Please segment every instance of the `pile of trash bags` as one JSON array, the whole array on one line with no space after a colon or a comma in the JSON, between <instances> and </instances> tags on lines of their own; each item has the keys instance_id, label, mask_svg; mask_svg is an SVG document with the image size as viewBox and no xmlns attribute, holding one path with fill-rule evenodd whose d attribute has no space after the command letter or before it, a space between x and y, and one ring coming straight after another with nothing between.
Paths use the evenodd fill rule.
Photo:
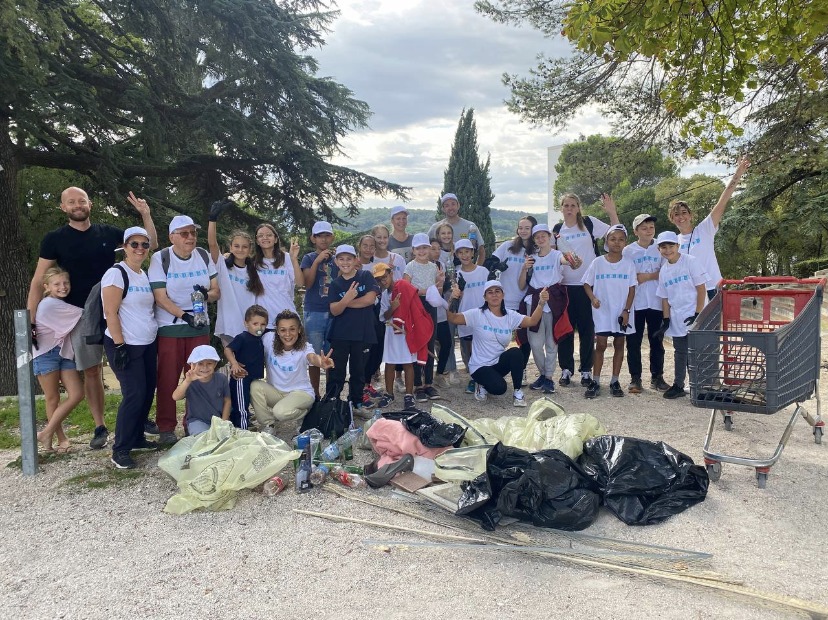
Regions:
<instances>
[{"instance_id":1,"label":"pile of trash bags","mask_svg":"<svg viewBox=\"0 0 828 620\"><path fill-rule=\"evenodd\" d=\"M694 464L691 458L663 443L619 436L603 435L585 442L583 454L575 461L559 450L543 450L533 453L499 443L486 451L486 471L470 481L462 481L457 513L479 519L484 530L493 530L504 516L517 518L537 526L573 531L585 529L595 521L602 504L629 526L659 523L705 499L709 481L705 468Z\"/></svg>"}]
</instances>

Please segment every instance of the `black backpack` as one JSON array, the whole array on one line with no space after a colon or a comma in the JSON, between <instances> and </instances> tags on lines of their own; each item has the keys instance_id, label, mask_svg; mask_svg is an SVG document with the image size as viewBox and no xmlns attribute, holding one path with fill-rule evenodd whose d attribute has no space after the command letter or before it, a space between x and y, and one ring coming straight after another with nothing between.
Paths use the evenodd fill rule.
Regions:
<instances>
[{"instance_id":1,"label":"black backpack","mask_svg":"<svg viewBox=\"0 0 828 620\"><path fill-rule=\"evenodd\" d=\"M88 315L88 325L98 326L96 330L85 335L85 343L91 345L99 345L103 343L104 335L107 325L104 315L101 296L101 284L99 281L91 290L84 307L84 315ZM128 292L129 284L128 276L124 268L119 263L113 266L120 271L122 275L124 286L122 292L122 299L125 298Z\"/></svg>"},{"instance_id":2,"label":"black backpack","mask_svg":"<svg viewBox=\"0 0 828 620\"><path fill-rule=\"evenodd\" d=\"M603 246L596 245L596 240L593 233L593 223L590 217L588 216L583 219L585 227L591 238L592 244L596 257L600 256L603 252ZM562 223L558 223L554 225L553 230L554 235L558 236L562 227Z\"/></svg>"}]
</instances>

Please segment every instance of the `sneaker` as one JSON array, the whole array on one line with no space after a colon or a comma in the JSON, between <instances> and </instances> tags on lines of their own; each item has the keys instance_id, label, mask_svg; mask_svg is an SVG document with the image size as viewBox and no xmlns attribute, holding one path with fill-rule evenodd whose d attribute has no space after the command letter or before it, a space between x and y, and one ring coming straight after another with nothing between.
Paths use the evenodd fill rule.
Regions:
<instances>
[{"instance_id":1,"label":"sneaker","mask_svg":"<svg viewBox=\"0 0 828 620\"><path fill-rule=\"evenodd\" d=\"M524 395L522 389L518 389L514 391L514 395L513 406L516 407L527 407L527 403Z\"/></svg>"},{"instance_id":2,"label":"sneaker","mask_svg":"<svg viewBox=\"0 0 828 620\"><path fill-rule=\"evenodd\" d=\"M569 370L563 370L561 376L558 383L562 386L569 386L571 382L571 378L572 374Z\"/></svg>"},{"instance_id":3,"label":"sneaker","mask_svg":"<svg viewBox=\"0 0 828 620\"><path fill-rule=\"evenodd\" d=\"M478 384L475 387L475 391L474 395L475 399L481 402L485 402L487 399L487 391L482 385Z\"/></svg>"},{"instance_id":4,"label":"sneaker","mask_svg":"<svg viewBox=\"0 0 828 620\"><path fill-rule=\"evenodd\" d=\"M148 435L159 435L159 430L156 423L151 420L147 420L144 424L144 433Z\"/></svg>"},{"instance_id":5,"label":"sneaker","mask_svg":"<svg viewBox=\"0 0 828 620\"><path fill-rule=\"evenodd\" d=\"M535 390L533 391L542 390L544 387L546 382L546 378L541 375L529 386L530 390Z\"/></svg>"},{"instance_id":6,"label":"sneaker","mask_svg":"<svg viewBox=\"0 0 828 620\"><path fill-rule=\"evenodd\" d=\"M111 459L112 464L118 469L132 469L136 468L136 463L131 457L128 451L119 452L113 453Z\"/></svg>"},{"instance_id":7,"label":"sneaker","mask_svg":"<svg viewBox=\"0 0 828 620\"><path fill-rule=\"evenodd\" d=\"M372 409L373 405L372 403L371 407L360 404L353 405L353 417L362 419L366 420L371 418L373 414Z\"/></svg>"},{"instance_id":8,"label":"sneaker","mask_svg":"<svg viewBox=\"0 0 828 620\"><path fill-rule=\"evenodd\" d=\"M159 443L154 441L149 441L142 438L142 441L136 443L133 447L134 450L155 450L160 447Z\"/></svg>"},{"instance_id":9,"label":"sneaker","mask_svg":"<svg viewBox=\"0 0 828 620\"><path fill-rule=\"evenodd\" d=\"M367 392L363 392L362 398L360 403L356 404L365 407L369 407L373 406L374 401L371 397Z\"/></svg>"},{"instance_id":10,"label":"sneaker","mask_svg":"<svg viewBox=\"0 0 828 620\"><path fill-rule=\"evenodd\" d=\"M665 392L669 390L671 386L665 382L662 376L652 377L650 384L651 388L661 392Z\"/></svg>"},{"instance_id":11,"label":"sneaker","mask_svg":"<svg viewBox=\"0 0 828 620\"><path fill-rule=\"evenodd\" d=\"M400 393L405 394L405 385L404 381L402 377L396 377L394 381L394 386L396 391Z\"/></svg>"},{"instance_id":12,"label":"sneaker","mask_svg":"<svg viewBox=\"0 0 828 620\"><path fill-rule=\"evenodd\" d=\"M582 387L589 387L593 381L592 374L589 372L581 372L581 378L580 383Z\"/></svg>"},{"instance_id":13,"label":"sneaker","mask_svg":"<svg viewBox=\"0 0 828 620\"><path fill-rule=\"evenodd\" d=\"M675 399L686 396L686 394L683 387L679 387L674 384L668 390L664 392L663 397L667 399Z\"/></svg>"},{"instance_id":14,"label":"sneaker","mask_svg":"<svg viewBox=\"0 0 828 620\"><path fill-rule=\"evenodd\" d=\"M404 402L404 410L411 410L416 409L416 404L414 396L410 394L405 394L403 404Z\"/></svg>"},{"instance_id":15,"label":"sneaker","mask_svg":"<svg viewBox=\"0 0 828 620\"><path fill-rule=\"evenodd\" d=\"M447 374L436 374L434 378L434 385L443 388L441 389L446 389L450 388L451 384Z\"/></svg>"},{"instance_id":16,"label":"sneaker","mask_svg":"<svg viewBox=\"0 0 828 620\"><path fill-rule=\"evenodd\" d=\"M382 408L387 408L390 404L394 402L395 398L392 394L384 393L380 398L376 405L377 407Z\"/></svg>"},{"instance_id":17,"label":"sneaker","mask_svg":"<svg viewBox=\"0 0 828 620\"><path fill-rule=\"evenodd\" d=\"M546 378L543 388L543 394L554 394L556 388L555 383L553 380Z\"/></svg>"},{"instance_id":18,"label":"sneaker","mask_svg":"<svg viewBox=\"0 0 828 620\"><path fill-rule=\"evenodd\" d=\"M619 381L615 381L610 383L610 392L613 397L624 397L624 392L620 385Z\"/></svg>"},{"instance_id":19,"label":"sneaker","mask_svg":"<svg viewBox=\"0 0 828 620\"><path fill-rule=\"evenodd\" d=\"M632 377L630 383L628 390L630 394L637 394L641 393L643 389L642 383L640 377Z\"/></svg>"},{"instance_id":20,"label":"sneaker","mask_svg":"<svg viewBox=\"0 0 828 620\"><path fill-rule=\"evenodd\" d=\"M371 397L369 398L375 399L380 397L380 394L370 383L365 386L364 391L366 393Z\"/></svg>"},{"instance_id":21,"label":"sneaker","mask_svg":"<svg viewBox=\"0 0 828 620\"><path fill-rule=\"evenodd\" d=\"M421 386L415 388L415 393L414 397L417 402L426 402L430 399L425 389Z\"/></svg>"},{"instance_id":22,"label":"sneaker","mask_svg":"<svg viewBox=\"0 0 828 620\"><path fill-rule=\"evenodd\" d=\"M441 398L439 392L432 386L427 386L424 390L430 401L431 400L436 400Z\"/></svg>"},{"instance_id":23,"label":"sneaker","mask_svg":"<svg viewBox=\"0 0 828 620\"><path fill-rule=\"evenodd\" d=\"M600 386L598 382L594 380L590 380L590 381L584 394L586 398L596 398L600 391Z\"/></svg>"},{"instance_id":24,"label":"sneaker","mask_svg":"<svg viewBox=\"0 0 828 620\"><path fill-rule=\"evenodd\" d=\"M467 385L465 389L465 393L468 394L474 394L475 392L475 382L474 380L470 380Z\"/></svg>"},{"instance_id":25,"label":"sneaker","mask_svg":"<svg viewBox=\"0 0 828 620\"><path fill-rule=\"evenodd\" d=\"M94 435L90 443L90 448L96 450L101 449L107 444L108 436L109 432L106 426L97 426L94 431Z\"/></svg>"},{"instance_id":26,"label":"sneaker","mask_svg":"<svg viewBox=\"0 0 828 620\"><path fill-rule=\"evenodd\" d=\"M167 445L172 445L177 443L178 439L174 431L169 431L165 432L160 432L159 437L159 442L162 446Z\"/></svg>"}]
</instances>

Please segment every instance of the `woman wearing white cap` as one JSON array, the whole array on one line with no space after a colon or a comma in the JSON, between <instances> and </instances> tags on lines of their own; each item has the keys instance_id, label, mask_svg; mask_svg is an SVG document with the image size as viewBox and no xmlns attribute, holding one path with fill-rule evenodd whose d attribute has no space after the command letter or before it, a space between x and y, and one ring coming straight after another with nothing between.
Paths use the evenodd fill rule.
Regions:
<instances>
[{"instance_id":1,"label":"woman wearing white cap","mask_svg":"<svg viewBox=\"0 0 828 620\"><path fill-rule=\"evenodd\" d=\"M503 289L498 281L488 281L484 287L484 304L479 308L475 308L459 313L453 313L450 308L447 313L449 322L471 329L473 336L473 346L469 365L469 369L473 379L476 383L475 398L479 401L487 401L487 394L500 395L506 392L507 386L504 376L511 374L514 389L513 400L514 407L523 407L527 405L522 389L522 383L524 367L523 356L519 348L509 346L514 330L538 325L543 313L543 307L548 299L548 292L544 288L540 294L541 302L530 317L505 308ZM456 283L452 292L452 298L459 299L462 293Z\"/></svg>"},{"instance_id":2,"label":"woman wearing white cap","mask_svg":"<svg viewBox=\"0 0 828 620\"><path fill-rule=\"evenodd\" d=\"M104 336L104 346L110 366L119 382L122 396L117 415L112 460L117 468L133 468L135 464L130 455L131 450L148 446L143 430L155 395L157 364L157 326L153 313L155 301L148 277L141 267L150 249L150 239L146 230L140 227L132 227L125 231L123 239L124 259L104 273L101 283L101 298L107 327Z\"/></svg>"}]
</instances>

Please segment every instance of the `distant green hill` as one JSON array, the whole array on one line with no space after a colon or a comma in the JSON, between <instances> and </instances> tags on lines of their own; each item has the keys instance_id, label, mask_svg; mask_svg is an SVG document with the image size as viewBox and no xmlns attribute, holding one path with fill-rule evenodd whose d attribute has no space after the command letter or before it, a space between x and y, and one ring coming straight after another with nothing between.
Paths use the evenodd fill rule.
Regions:
<instances>
[{"instance_id":1,"label":"distant green hill","mask_svg":"<svg viewBox=\"0 0 828 620\"><path fill-rule=\"evenodd\" d=\"M341 225L336 227L349 232L357 232L366 231L378 223L384 223L390 227L390 214L391 208L372 208L363 210L354 218L349 218L350 225L346 226ZM521 214L515 211L492 209L491 214L493 229L498 240L505 240L514 236L518 220ZM409 214L407 231L412 234L419 232L426 232L435 221L435 211L412 209ZM345 219L345 212L341 209L334 209L337 215ZM540 219L543 215L534 214Z\"/></svg>"}]
</instances>

